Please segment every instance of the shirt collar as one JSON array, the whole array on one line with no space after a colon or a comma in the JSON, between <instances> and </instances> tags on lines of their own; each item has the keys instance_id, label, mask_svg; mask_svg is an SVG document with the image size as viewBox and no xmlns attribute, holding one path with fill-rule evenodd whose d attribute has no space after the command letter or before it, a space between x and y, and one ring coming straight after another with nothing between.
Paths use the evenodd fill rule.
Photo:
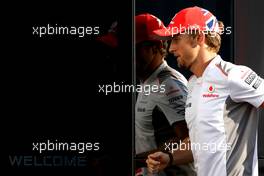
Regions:
<instances>
[{"instance_id":1,"label":"shirt collar","mask_svg":"<svg viewBox=\"0 0 264 176\"><path fill-rule=\"evenodd\" d=\"M214 58L213 58L204 71L202 76L203 78L205 74L206 75L209 70L214 67L216 66L214 65L218 63L222 60L220 55L218 55Z\"/></svg>"}]
</instances>

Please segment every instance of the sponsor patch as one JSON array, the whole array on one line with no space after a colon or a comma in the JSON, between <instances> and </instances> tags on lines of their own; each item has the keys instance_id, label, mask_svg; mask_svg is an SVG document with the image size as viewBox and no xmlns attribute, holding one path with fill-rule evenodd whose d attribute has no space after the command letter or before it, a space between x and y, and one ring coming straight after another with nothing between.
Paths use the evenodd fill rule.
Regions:
<instances>
[{"instance_id":1,"label":"sponsor patch","mask_svg":"<svg viewBox=\"0 0 264 176\"><path fill-rule=\"evenodd\" d=\"M181 95L179 96L177 96L169 99L169 102L170 104L183 98L183 96Z\"/></svg>"},{"instance_id":2,"label":"sponsor patch","mask_svg":"<svg viewBox=\"0 0 264 176\"><path fill-rule=\"evenodd\" d=\"M257 74L253 72L252 72L246 77L245 81L249 86L257 76Z\"/></svg>"},{"instance_id":3,"label":"sponsor patch","mask_svg":"<svg viewBox=\"0 0 264 176\"><path fill-rule=\"evenodd\" d=\"M209 85L209 87L207 89L208 93L203 94L202 97L207 98L218 98L219 96L219 94L214 93L215 91L215 86L213 85Z\"/></svg>"},{"instance_id":4,"label":"sponsor patch","mask_svg":"<svg viewBox=\"0 0 264 176\"><path fill-rule=\"evenodd\" d=\"M261 78L259 76L256 81L252 87L256 89L259 87L262 82Z\"/></svg>"},{"instance_id":5,"label":"sponsor patch","mask_svg":"<svg viewBox=\"0 0 264 176\"><path fill-rule=\"evenodd\" d=\"M208 88L208 92L211 93L213 93L215 91L215 87L212 85L211 84Z\"/></svg>"},{"instance_id":6,"label":"sponsor patch","mask_svg":"<svg viewBox=\"0 0 264 176\"><path fill-rule=\"evenodd\" d=\"M140 112L145 112L147 110L144 108L137 108L137 111Z\"/></svg>"}]
</instances>

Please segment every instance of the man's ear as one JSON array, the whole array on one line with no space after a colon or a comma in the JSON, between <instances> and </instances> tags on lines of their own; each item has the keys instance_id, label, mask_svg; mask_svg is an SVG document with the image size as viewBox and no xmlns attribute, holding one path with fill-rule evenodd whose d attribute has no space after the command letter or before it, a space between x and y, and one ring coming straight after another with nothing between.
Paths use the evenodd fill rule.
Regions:
<instances>
[{"instance_id":1,"label":"man's ear","mask_svg":"<svg viewBox=\"0 0 264 176\"><path fill-rule=\"evenodd\" d=\"M202 46L201 45L205 42L205 34L203 32L199 32L196 36L191 38L191 44L192 48L194 48L198 45Z\"/></svg>"}]
</instances>

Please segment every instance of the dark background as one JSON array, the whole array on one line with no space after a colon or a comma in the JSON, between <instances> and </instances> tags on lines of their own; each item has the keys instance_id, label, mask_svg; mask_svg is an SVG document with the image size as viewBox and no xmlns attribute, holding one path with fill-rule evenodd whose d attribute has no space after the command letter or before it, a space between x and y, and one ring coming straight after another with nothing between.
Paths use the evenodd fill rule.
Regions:
<instances>
[{"instance_id":1,"label":"dark background","mask_svg":"<svg viewBox=\"0 0 264 176\"><path fill-rule=\"evenodd\" d=\"M4 153L2 157L8 175L64 175L131 175L132 141L132 93L118 93L107 95L98 92L98 85L122 82L126 84L132 84L132 2L104 1L73 1L69 2L63 1L39 1L37 2L24 2L8 4L6 11L7 22L7 32L5 36L5 45L3 49L6 60L4 74L7 82L5 86L4 113L3 118L5 129L2 128L2 145ZM32 143L46 141L47 139L68 142L100 142L100 151L94 152L87 152L79 156L87 156L88 167L12 167L8 157L16 155L23 155L44 156L32 151ZM114 21L118 22L117 38L119 43L117 47L113 48L95 39L97 36L86 36L82 38L75 36L64 35L44 36L40 38L34 35L32 27L52 25L64 26L100 26L100 36L105 35ZM75 152L48 152L43 155L55 155L76 156Z\"/></svg>"}]
</instances>

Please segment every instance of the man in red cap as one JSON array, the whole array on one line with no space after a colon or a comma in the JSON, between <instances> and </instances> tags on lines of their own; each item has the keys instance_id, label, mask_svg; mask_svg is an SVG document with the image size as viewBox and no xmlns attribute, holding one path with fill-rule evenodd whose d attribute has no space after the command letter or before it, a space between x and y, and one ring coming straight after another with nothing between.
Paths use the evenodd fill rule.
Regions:
<instances>
[{"instance_id":1,"label":"man in red cap","mask_svg":"<svg viewBox=\"0 0 264 176\"><path fill-rule=\"evenodd\" d=\"M164 58L166 54L166 43L156 39L154 31L160 29L166 29L161 20L150 14L142 14L136 16L136 71L137 77L140 81L142 87L144 87L143 91L138 93L135 114L135 139L136 161L143 160L143 168L141 167L137 172L137 173L141 172L142 175L146 175L147 171L145 160L147 159L148 154L158 151L165 151L166 146L170 146L169 140L172 139L177 142L181 140L188 144L188 132L185 120L184 121L185 104L187 93L187 81L184 76L175 70L168 66ZM190 150L183 151L184 155L178 155L182 161L180 164L184 164L192 162L192 154ZM177 172L187 175L191 175L192 172L189 166L178 167ZM166 173L158 173L158 175L163 175ZM136 162L137 165L140 162Z\"/></svg>"},{"instance_id":2,"label":"man in red cap","mask_svg":"<svg viewBox=\"0 0 264 176\"><path fill-rule=\"evenodd\" d=\"M155 31L155 33L162 37L171 37L172 39L169 51L174 54L177 59L179 66L189 69L194 75L188 80L188 95L186 103L185 117L188 127L191 144L190 145L193 155L195 167L198 176L211 176L215 175L220 176L258 176L257 141L258 118L257 111L258 107L264 107L264 80L248 67L236 65L225 61L217 54L220 48L221 43L221 39L220 35L223 31L223 25L217 21L216 17L207 10L199 7L191 7L182 10L176 14L167 28ZM170 161L169 154L158 152L148 156L148 168L155 171L164 169ZM177 153L172 153L173 157L177 157Z\"/></svg>"}]
</instances>

